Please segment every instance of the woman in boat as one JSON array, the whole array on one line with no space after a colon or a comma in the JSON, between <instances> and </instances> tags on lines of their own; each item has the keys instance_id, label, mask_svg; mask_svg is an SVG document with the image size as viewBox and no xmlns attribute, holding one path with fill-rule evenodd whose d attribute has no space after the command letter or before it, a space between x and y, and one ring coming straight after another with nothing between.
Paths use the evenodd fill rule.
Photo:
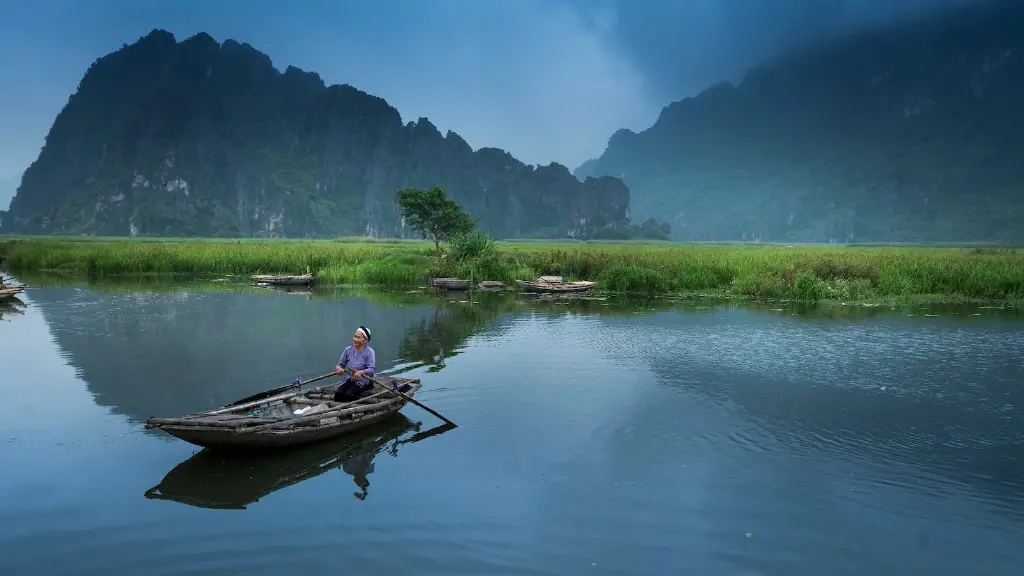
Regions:
<instances>
[{"instance_id":1,"label":"woman in boat","mask_svg":"<svg viewBox=\"0 0 1024 576\"><path fill-rule=\"evenodd\" d=\"M336 373L344 375L346 368L352 369L354 372L343 378L333 397L334 401L345 402L356 400L372 387L374 383L369 379L375 374L375 352L368 344L371 338L371 331L364 326L360 325L353 334L352 345L345 348L336 366Z\"/></svg>"}]
</instances>

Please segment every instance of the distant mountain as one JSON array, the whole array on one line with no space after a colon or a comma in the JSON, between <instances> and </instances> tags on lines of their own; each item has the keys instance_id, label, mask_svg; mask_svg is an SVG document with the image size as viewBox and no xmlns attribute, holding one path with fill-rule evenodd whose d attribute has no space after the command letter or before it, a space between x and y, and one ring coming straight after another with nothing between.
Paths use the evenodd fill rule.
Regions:
<instances>
[{"instance_id":1,"label":"distant mountain","mask_svg":"<svg viewBox=\"0 0 1024 576\"><path fill-rule=\"evenodd\" d=\"M612 175L623 178L631 190L632 217L637 221L652 216L671 224L673 238L694 240L831 241L1024 241L1024 5L1012 3L998 7L977 8L850 37L782 58L751 70L737 87L724 83L666 107L652 127L638 134L624 129L613 134L602 156L577 168L576 177Z\"/></svg>"},{"instance_id":2,"label":"distant mountain","mask_svg":"<svg viewBox=\"0 0 1024 576\"><path fill-rule=\"evenodd\" d=\"M605 177L578 182L566 167L556 164L540 167L526 166L501 149L485 148L475 151L456 133L441 134L426 118L403 124L399 112L382 99L348 86L325 86L318 75L290 67L280 74L265 54L230 39L220 44L204 33L178 43L169 32L157 30L95 62L56 119L37 160L29 167L0 232L128 235L313 237L351 235L408 236L394 198L398 188L441 185L495 236L588 237L604 229L628 225L629 190L619 179Z\"/></svg>"}]
</instances>

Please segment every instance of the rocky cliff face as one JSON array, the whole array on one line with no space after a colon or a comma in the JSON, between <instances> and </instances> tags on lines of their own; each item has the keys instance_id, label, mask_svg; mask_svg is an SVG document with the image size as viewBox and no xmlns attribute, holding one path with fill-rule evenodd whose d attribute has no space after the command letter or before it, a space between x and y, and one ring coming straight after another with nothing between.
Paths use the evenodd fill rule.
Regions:
<instances>
[{"instance_id":1,"label":"rocky cliff face","mask_svg":"<svg viewBox=\"0 0 1024 576\"><path fill-rule=\"evenodd\" d=\"M0 231L16 233L61 233L118 235L316 237L349 235L408 236L394 198L400 188L440 185L491 233L500 237L590 235L596 226L628 224L629 190L615 177L577 181L565 167L555 164L542 167L526 166L502 150L486 148L475 151L456 133L441 134L426 118L403 124L399 112L385 101L349 86L325 86L318 75L290 67L280 74L267 57L250 46L230 40L220 44L204 33L178 43L171 34L159 30L95 62L55 121L37 160L29 167Z\"/></svg>"},{"instance_id":2,"label":"rocky cliff face","mask_svg":"<svg viewBox=\"0 0 1024 576\"><path fill-rule=\"evenodd\" d=\"M603 156L576 169L576 176L612 175L623 178L631 190L633 218L638 221L651 216L670 223L674 238L693 240L832 241L1024 241L1024 57L1024 8L1020 4L973 9L837 41L754 68L738 86L722 84L666 107L653 127L638 134L624 129L613 135Z\"/></svg>"}]
</instances>

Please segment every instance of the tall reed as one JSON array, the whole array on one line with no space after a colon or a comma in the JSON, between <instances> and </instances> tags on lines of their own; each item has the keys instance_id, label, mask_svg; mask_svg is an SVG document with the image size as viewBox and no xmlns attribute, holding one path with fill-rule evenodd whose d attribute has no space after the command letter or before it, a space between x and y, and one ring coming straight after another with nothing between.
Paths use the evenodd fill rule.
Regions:
<instances>
[{"instance_id":1,"label":"tall reed","mask_svg":"<svg viewBox=\"0 0 1024 576\"><path fill-rule=\"evenodd\" d=\"M1024 255L1013 250L877 246L868 247L824 246L732 245L535 242L495 242L469 236L437 256L431 243L416 241L368 241L360 239L339 241L98 239L33 237L0 239L0 255L10 270L55 270L88 277L152 274L175 274L195 276L244 275L259 273L304 273L308 266L323 284L407 286L424 284L430 276L452 276L480 280L500 280L509 284L540 275L560 275L570 279L597 280L600 290L620 293L721 295L761 299L856 301L921 297L1002 300L1024 300Z\"/></svg>"}]
</instances>

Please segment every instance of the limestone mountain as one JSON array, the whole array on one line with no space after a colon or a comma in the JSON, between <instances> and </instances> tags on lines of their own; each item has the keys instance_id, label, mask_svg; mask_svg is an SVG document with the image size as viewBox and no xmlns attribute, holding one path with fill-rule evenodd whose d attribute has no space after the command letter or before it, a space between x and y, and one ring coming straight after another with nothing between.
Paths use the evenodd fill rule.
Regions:
<instances>
[{"instance_id":1,"label":"limestone mountain","mask_svg":"<svg viewBox=\"0 0 1024 576\"><path fill-rule=\"evenodd\" d=\"M973 8L831 41L757 66L736 86L724 83L664 108L655 124L643 132L617 131L600 157L576 169L576 176L613 175L623 178L631 190L632 217L637 221L652 216L671 224L673 238L691 240L829 241L1024 241L1024 5L1014 3Z\"/></svg>"},{"instance_id":2,"label":"limestone mountain","mask_svg":"<svg viewBox=\"0 0 1024 576\"><path fill-rule=\"evenodd\" d=\"M474 150L453 131L443 135L425 118L404 124L398 111L384 100L347 85L326 86L318 75L291 67L280 73L266 56L249 45L230 40L220 43L203 33L179 42L167 31L158 30L94 62L54 122L37 160L27 170L2 226L2 232L122 235L325 237L348 235L393 236L412 235L401 219L394 195L399 188L441 186L490 232L498 237L589 235L604 228L628 225L629 191L618 178L599 178L578 182L564 165L527 166L499 148Z\"/></svg>"}]
</instances>

